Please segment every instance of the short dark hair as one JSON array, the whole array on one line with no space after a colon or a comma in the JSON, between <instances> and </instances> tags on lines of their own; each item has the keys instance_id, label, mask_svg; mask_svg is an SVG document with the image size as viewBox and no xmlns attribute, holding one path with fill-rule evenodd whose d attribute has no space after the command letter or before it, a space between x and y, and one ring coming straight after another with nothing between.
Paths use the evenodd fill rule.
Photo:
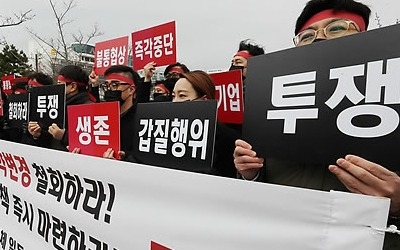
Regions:
<instances>
[{"instance_id":1,"label":"short dark hair","mask_svg":"<svg viewBox=\"0 0 400 250\"><path fill-rule=\"evenodd\" d=\"M36 79L36 81L43 85L53 85L53 79L48 75L41 72L33 72L27 75L29 81L30 80Z\"/></svg>"},{"instance_id":2,"label":"short dark hair","mask_svg":"<svg viewBox=\"0 0 400 250\"><path fill-rule=\"evenodd\" d=\"M331 9L334 11L345 11L353 13L360 15L363 19L367 28L369 23L369 19L371 11L369 7L359 2L352 0L310 0L306 5L298 18L296 22L295 29L295 36L299 32L301 28L305 25L308 20L316 14L325 10Z\"/></svg>"},{"instance_id":3,"label":"short dark hair","mask_svg":"<svg viewBox=\"0 0 400 250\"><path fill-rule=\"evenodd\" d=\"M131 67L123 65L114 65L107 68L107 69L104 73L105 76L115 73L122 73L126 75L126 76L130 78L134 81L135 85L137 85L141 79L138 73L131 68Z\"/></svg>"},{"instance_id":4,"label":"short dark hair","mask_svg":"<svg viewBox=\"0 0 400 250\"><path fill-rule=\"evenodd\" d=\"M250 39L246 39L241 41L240 40L238 52L241 51L248 51L250 55L255 56L265 54L264 48L260 45L257 44Z\"/></svg>"},{"instance_id":5,"label":"short dark hair","mask_svg":"<svg viewBox=\"0 0 400 250\"><path fill-rule=\"evenodd\" d=\"M89 78L88 74L80 67L76 65L66 65L60 69L59 74L76 82L83 83L84 85L85 86L78 85L78 90L79 92L83 92L86 91L86 87L88 86Z\"/></svg>"},{"instance_id":6,"label":"short dark hair","mask_svg":"<svg viewBox=\"0 0 400 250\"><path fill-rule=\"evenodd\" d=\"M184 72L185 73L190 72L189 68L184 64L177 62L176 63L168 65L165 69L164 72L164 77L166 77L170 70L174 67L180 67Z\"/></svg>"}]
</instances>

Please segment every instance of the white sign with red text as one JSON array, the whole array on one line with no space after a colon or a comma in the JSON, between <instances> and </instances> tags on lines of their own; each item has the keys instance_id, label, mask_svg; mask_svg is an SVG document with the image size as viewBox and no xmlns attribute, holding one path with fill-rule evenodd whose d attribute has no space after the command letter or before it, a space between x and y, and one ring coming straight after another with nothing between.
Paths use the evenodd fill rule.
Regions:
<instances>
[{"instance_id":1,"label":"white sign with red text","mask_svg":"<svg viewBox=\"0 0 400 250\"><path fill-rule=\"evenodd\" d=\"M387 217L390 203L389 199L331 191L326 192L244 181L193 173L57 151L8 142L0 140L0 241L2 249L56 249L129 250L133 249L150 250L211 250L276 249L285 250L334 249L375 250L382 249Z\"/></svg>"}]
</instances>

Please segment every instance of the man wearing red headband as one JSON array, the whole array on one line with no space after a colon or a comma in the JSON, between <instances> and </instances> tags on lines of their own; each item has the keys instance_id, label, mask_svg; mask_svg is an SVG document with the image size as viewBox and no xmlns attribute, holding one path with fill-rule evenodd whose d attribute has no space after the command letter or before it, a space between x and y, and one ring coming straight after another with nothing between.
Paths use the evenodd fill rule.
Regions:
<instances>
[{"instance_id":1,"label":"man wearing red headband","mask_svg":"<svg viewBox=\"0 0 400 250\"><path fill-rule=\"evenodd\" d=\"M364 31L367 29L369 23L370 9L364 4L351 0L330 1L324 0L312 0L314 1L309 1L301 14L298 18L296 24L294 42L297 47L319 41L345 36Z\"/></svg>"},{"instance_id":2,"label":"man wearing red headband","mask_svg":"<svg viewBox=\"0 0 400 250\"><path fill-rule=\"evenodd\" d=\"M247 73L247 63L248 59L254 56L261 55L265 53L264 48L259 45L256 44L249 39L247 39L240 42L238 52L233 56L229 70L238 70L238 69L242 70L242 77L244 81Z\"/></svg>"},{"instance_id":3,"label":"man wearing red headband","mask_svg":"<svg viewBox=\"0 0 400 250\"><path fill-rule=\"evenodd\" d=\"M300 187L327 191L332 190L345 191L381 197L387 197L391 199L390 214L388 225L395 225L400 229L400 179L399 175L375 163L354 155L348 155L336 161L336 165L324 166L288 162L281 159L265 159L258 157L256 152L252 150L252 146L243 140L237 140L234 155L235 166L241 178L248 180L263 181L276 184ZM361 32L367 30L370 13L370 9L361 3L350 0L310 0L296 22L294 42L296 46L301 46L318 41L326 40ZM385 233L384 249L400 249L400 235Z\"/></svg>"},{"instance_id":4,"label":"man wearing red headband","mask_svg":"<svg viewBox=\"0 0 400 250\"><path fill-rule=\"evenodd\" d=\"M87 90L89 79L88 75L81 67L74 65L67 65L60 69L58 77L58 84L65 84L66 88L66 107L70 105L74 105L92 103L94 102ZM39 146L63 151L67 151L68 139L67 127L68 123L67 112L66 113L65 122L66 128L60 128L57 124L53 124L46 130L42 130L37 121L30 121L28 125L28 130L35 140L35 145Z\"/></svg>"},{"instance_id":5,"label":"man wearing red headband","mask_svg":"<svg viewBox=\"0 0 400 250\"><path fill-rule=\"evenodd\" d=\"M117 153L122 157L124 156L126 152L132 151L133 146L134 126L134 120L136 112L136 105L138 101L137 96L137 91L142 83L140 77L137 72L130 67L122 65L116 65L108 68L105 72L105 82L100 86L104 91L104 97L105 101L120 101L120 125L121 151ZM113 158L114 150L110 148L102 155L106 158ZM147 101L149 96L147 91Z\"/></svg>"}]
</instances>

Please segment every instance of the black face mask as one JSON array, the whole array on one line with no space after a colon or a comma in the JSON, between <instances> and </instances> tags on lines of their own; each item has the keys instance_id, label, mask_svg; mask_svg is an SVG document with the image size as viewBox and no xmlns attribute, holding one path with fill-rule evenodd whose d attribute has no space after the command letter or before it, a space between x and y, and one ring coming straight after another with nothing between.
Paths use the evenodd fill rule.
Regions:
<instances>
[{"instance_id":1,"label":"black face mask","mask_svg":"<svg viewBox=\"0 0 400 250\"><path fill-rule=\"evenodd\" d=\"M242 73L242 80L244 81L246 77L244 76L243 75L244 66L239 66L231 65L229 69L229 71L237 70L240 69Z\"/></svg>"},{"instance_id":2,"label":"black face mask","mask_svg":"<svg viewBox=\"0 0 400 250\"><path fill-rule=\"evenodd\" d=\"M243 73L244 66L241 66L231 65L229 69L229 71L237 70L241 69L239 70L242 70Z\"/></svg>"},{"instance_id":3,"label":"black face mask","mask_svg":"<svg viewBox=\"0 0 400 250\"><path fill-rule=\"evenodd\" d=\"M106 90L104 94L104 100L107 102L118 101L120 104L121 105L123 104L125 100L122 99L122 91L120 90Z\"/></svg>"},{"instance_id":4,"label":"black face mask","mask_svg":"<svg viewBox=\"0 0 400 250\"><path fill-rule=\"evenodd\" d=\"M168 95L164 95L161 93L154 93L153 96L153 101L156 102L170 102L172 101L172 97Z\"/></svg>"}]
</instances>

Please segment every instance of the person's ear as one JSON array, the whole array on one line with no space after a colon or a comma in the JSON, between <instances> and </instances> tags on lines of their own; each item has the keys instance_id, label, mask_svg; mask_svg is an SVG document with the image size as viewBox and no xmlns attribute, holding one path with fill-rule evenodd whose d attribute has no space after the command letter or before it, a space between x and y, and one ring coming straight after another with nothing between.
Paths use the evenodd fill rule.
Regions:
<instances>
[{"instance_id":1,"label":"person's ear","mask_svg":"<svg viewBox=\"0 0 400 250\"><path fill-rule=\"evenodd\" d=\"M73 92L77 91L78 87L77 83L75 82L71 82L70 86L71 84L71 92Z\"/></svg>"}]
</instances>

